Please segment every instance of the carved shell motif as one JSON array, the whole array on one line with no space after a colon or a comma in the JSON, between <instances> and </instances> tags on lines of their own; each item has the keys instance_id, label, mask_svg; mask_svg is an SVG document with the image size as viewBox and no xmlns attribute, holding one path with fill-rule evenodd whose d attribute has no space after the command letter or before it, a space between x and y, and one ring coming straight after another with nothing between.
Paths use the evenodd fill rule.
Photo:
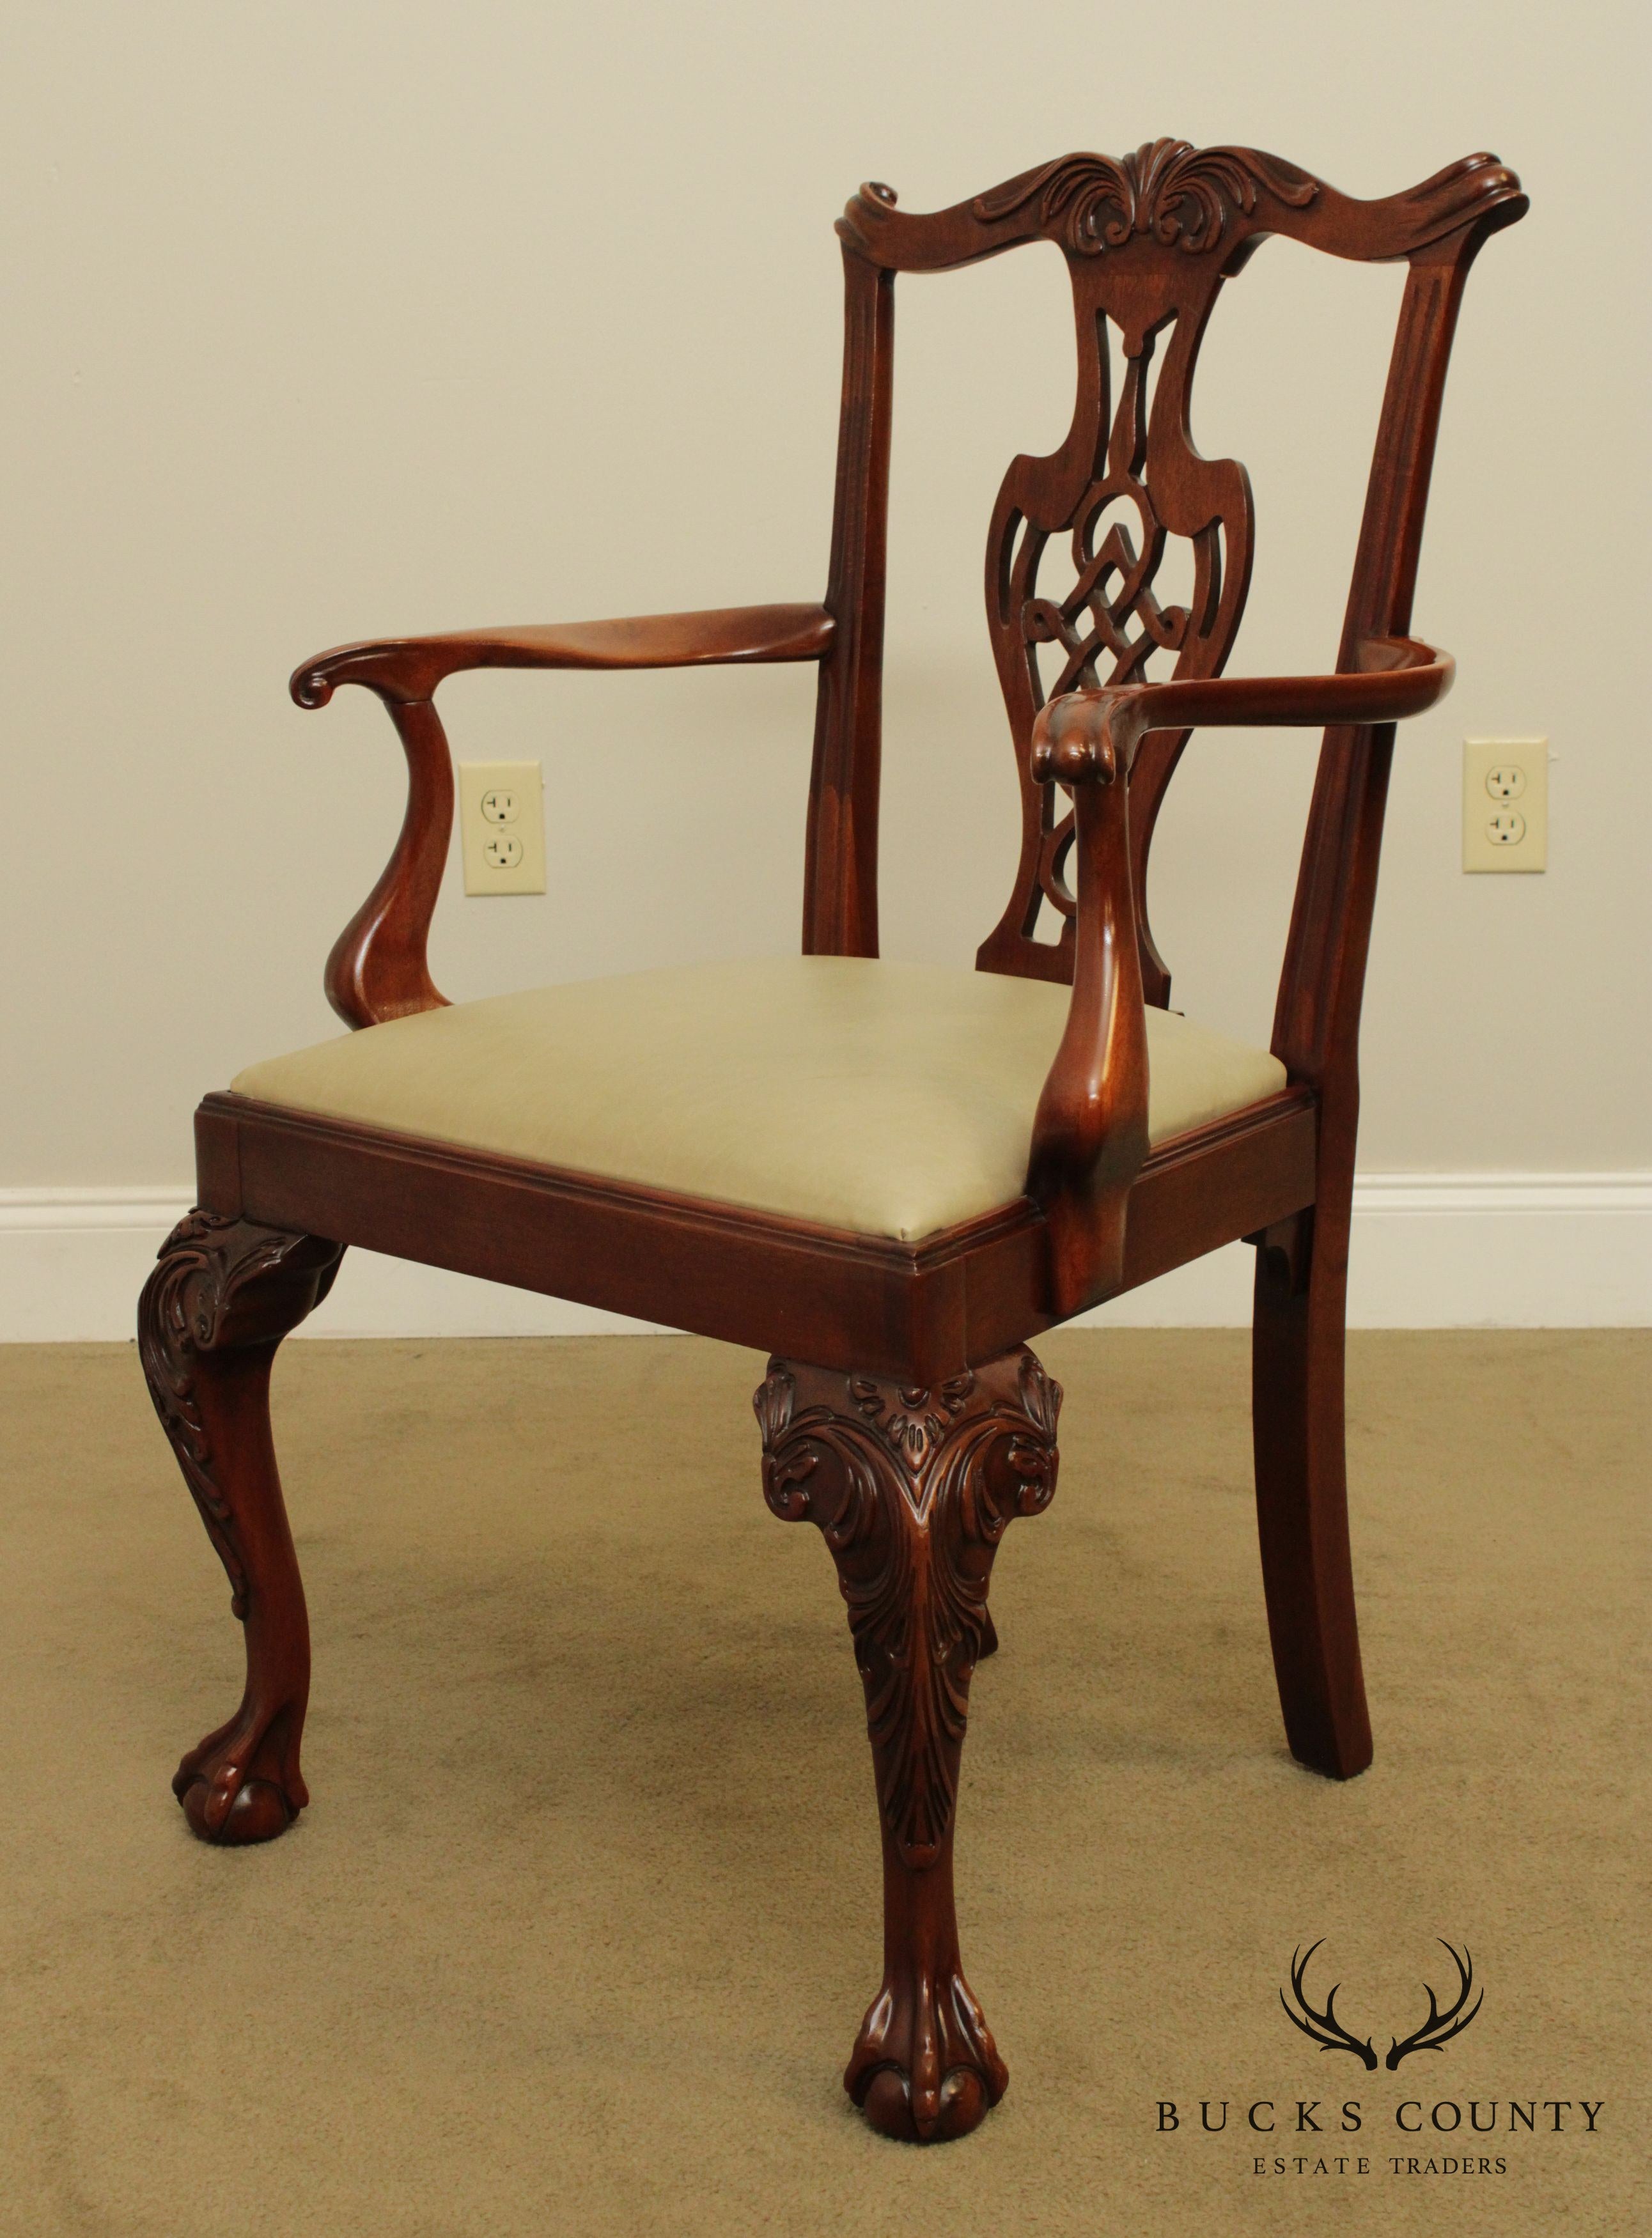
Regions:
<instances>
[{"instance_id":1,"label":"carved shell motif","mask_svg":"<svg viewBox=\"0 0 1652 2238\"><path fill-rule=\"evenodd\" d=\"M926 1387L903 1387L894 1390L877 1378L851 1377L847 1389L860 1412L881 1432L909 1469L919 1470L932 1447L942 1442L951 1424L963 1413L974 1389L974 1377L967 1370L932 1391Z\"/></svg>"},{"instance_id":2,"label":"carved shell motif","mask_svg":"<svg viewBox=\"0 0 1652 2238\"><path fill-rule=\"evenodd\" d=\"M1135 235L1150 235L1161 244L1198 255L1220 243L1233 215L1253 213L1260 189L1296 209L1313 201L1318 183L1305 172L1252 150L1223 147L1198 150L1185 142L1162 137L1120 160L1091 153L1062 157L1022 181L977 199L972 209L986 222L1006 216L1038 195L1041 226L1075 254L1089 256L1124 248Z\"/></svg>"}]
</instances>

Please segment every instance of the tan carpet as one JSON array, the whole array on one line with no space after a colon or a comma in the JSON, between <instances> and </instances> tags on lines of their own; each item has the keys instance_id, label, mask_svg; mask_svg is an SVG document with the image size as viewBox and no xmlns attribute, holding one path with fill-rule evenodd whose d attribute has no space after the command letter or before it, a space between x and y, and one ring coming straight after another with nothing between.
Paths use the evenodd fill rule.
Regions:
<instances>
[{"instance_id":1,"label":"tan carpet","mask_svg":"<svg viewBox=\"0 0 1652 2238\"><path fill-rule=\"evenodd\" d=\"M1377 1766L1342 1787L1301 1772L1282 1751L1249 1512L1245 1341L1224 1332L1053 1337L1041 1349L1067 1387L1061 1486L1049 1516L1012 1527L993 1581L1003 1652L977 1677L959 1835L965 1960L1012 2070L1010 2096L974 2138L924 2153L871 2136L836 2078L878 1970L876 1837L859 1695L829 1560L814 1531L775 1522L759 1494L752 1354L686 1340L288 1345L276 1375L277 1427L318 1643L305 1819L270 1848L217 1852L192 1840L166 1784L179 1752L235 1705L241 1649L224 1584L149 1413L130 1347L0 1351L4 1495L3 1947L0 1950L0 2230L50 2238L488 2238L488 2234L1212 2234L1258 2231L1615 2232L1649 2228L1643 1889L1649 1340L1615 1333L1363 1336L1353 1346L1350 1454ZM1328 1938L1308 1981L1386 2049L1451 1973L1436 1936L1469 1944L1485 2006L1457 2042L1375 2075L1296 2036L1277 1999L1295 1944ZM1498 2106L1496 2135L1396 2134L1406 2100ZM1508 2135L1509 2100L1536 2102L1540 2133ZM1297 2100L1321 2101L1322 2138L1295 2133ZM1230 2106L1224 2132L1200 2133L1199 2099ZM1271 2138L1242 2126L1259 2100L1278 2107Z\"/></svg>"}]
</instances>

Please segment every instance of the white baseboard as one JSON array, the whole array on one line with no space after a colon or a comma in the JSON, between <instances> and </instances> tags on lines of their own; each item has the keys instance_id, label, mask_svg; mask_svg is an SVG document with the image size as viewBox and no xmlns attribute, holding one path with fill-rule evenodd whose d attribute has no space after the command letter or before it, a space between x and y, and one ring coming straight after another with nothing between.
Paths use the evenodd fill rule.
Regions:
<instances>
[{"instance_id":1,"label":"white baseboard","mask_svg":"<svg viewBox=\"0 0 1652 2238\"><path fill-rule=\"evenodd\" d=\"M1350 1324L1370 1328L1652 1326L1652 1174L1366 1175L1357 1184L1350 1268ZM0 1341L121 1340L132 1334L135 1299L160 1242L191 1201L182 1189L0 1189ZM335 1336L566 1335L640 1330L650 1326L587 1308L360 1251L351 1251L328 1301L303 1327L303 1334ZM1236 1244L1083 1317L1083 1326L1241 1326L1249 1321L1252 1253Z\"/></svg>"},{"instance_id":2,"label":"white baseboard","mask_svg":"<svg viewBox=\"0 0 1652 2238\"><path fill-rule=\"evenodd\" d=\"M1369 1174L1357 1179L1350 1262L1349 1323L1357 1328L1652 1326L1652 1174ZM1244 1326L1250 1321L1254 1255L1242 1243L1210 1255L1082 1317L1085 1326Z\"/></svg>"}]
</instances>

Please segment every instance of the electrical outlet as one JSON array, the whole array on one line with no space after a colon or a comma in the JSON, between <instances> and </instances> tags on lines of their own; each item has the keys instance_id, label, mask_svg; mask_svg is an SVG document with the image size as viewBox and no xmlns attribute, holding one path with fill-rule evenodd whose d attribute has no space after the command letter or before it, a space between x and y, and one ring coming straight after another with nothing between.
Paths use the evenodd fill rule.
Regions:
<instances>
[{"instance_id":1,"label":"electrical outlet","mask_svg":"<svg viewBox=\"0 0 1652 2238\"><path fill-rule=\"evenodd\" d=\"M537 761L521 763L461 763L458 765L461 844L465 891L468 895L542 894L546 890L541 767Z\"/></svg>"},{"instance_id":2,"label":"electrical outlet","mask_svg":"<svg viewBox=\"0 0 1652 2238\"><path fill-rule=\"evenodd\" d=\"M1547 868L1549 741L1544 738L1464 739L1463 866L1465 872L1542 872Z\"/></svg>"}]
</instances>

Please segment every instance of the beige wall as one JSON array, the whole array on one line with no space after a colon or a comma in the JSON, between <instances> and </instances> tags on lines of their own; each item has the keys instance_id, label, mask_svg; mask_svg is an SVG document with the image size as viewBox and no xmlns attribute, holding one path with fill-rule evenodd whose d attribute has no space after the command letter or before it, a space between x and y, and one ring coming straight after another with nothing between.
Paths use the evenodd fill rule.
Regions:
<instances>
[{"instance_id":1,"label":"beige wall","mask_svg":"<svg viewBox=\"0 0 1652 2238\"><path fill-rule=\"evenodd\" d=\"M304 717L285 700L287 671L315 648L358 633L818 595L825 578L839 359L836 210L860 178L889 178L912 209L940 206L1072 146L1118 150L1160 132L1271 148L1362 195L1392 191L1483 145L1523 171L1534 215L1489 247L1470 286L1448 403L1416 622L1460 658L1456 694L1403 738L1366 1013L1367 1167L1605 1170L1647 1164L1647 739L1642 693L1644 332L1622 279L1644 268L1644 79L1629 6L1396 0L1378 10L1275 0L1256 6L763 4L190 5L15 2L3 55L5 744L7 1086L0 1185L168 1183L188 1174L189 1108L243 1062L329 1031L318 981L328 944L376 873L401 813L401 761L382 713L360 693ZM813 679L804 671L649 679L461 679L444 701L460 753L544 758L551 889L542 900L444 901L434 956L451 995L795 942ZM883 891L888 953L966 960L1001 907L1013 852L1012 782L979 612L979 556L993 489L1012 451L1049 447L1066 427L1072 341L1058 260L1042 249L901 288ZM1257 584L1235 669L1324 665L1331 654L1398 281L1277 244L1230 291L1211 334L1195 421L1204 448L1246 459L1260 504ZM1195 746L1162 827L1154 916L1190 1010L1265 1036L1310 763L1302 740L1244 733ZM1465 878L1457 867L1461 736L1548 731L1553 741L1551 871L1543 878Z\"/></svg>"}]
</instances>

